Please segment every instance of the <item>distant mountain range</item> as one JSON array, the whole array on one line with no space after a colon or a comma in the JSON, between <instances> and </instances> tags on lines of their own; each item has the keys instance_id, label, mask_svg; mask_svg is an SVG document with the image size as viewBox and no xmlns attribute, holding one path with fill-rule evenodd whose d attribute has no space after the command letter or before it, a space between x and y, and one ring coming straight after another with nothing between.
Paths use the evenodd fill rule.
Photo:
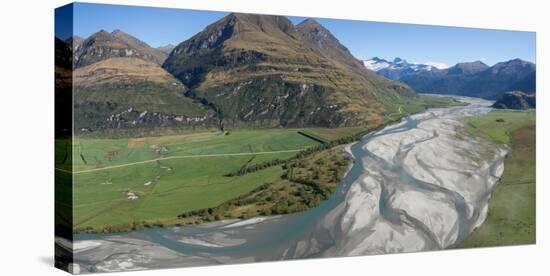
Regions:
<instances>
[{"instance_id":1,"label":"distant mountain range","mask_svg":"<svg viewBox=\"0 0 550 276\"><path fill-rule=\"evenodd\" d=\"M527 93L535 93L536 87L536 67L533 63L517 59L498 63L490 67L480 61L459 63L451 67L442 69L432 66L424 64L411 64L402 59L398 58L391 62L377 58L364 61L365 67L374 71L378 74L391 79L401 81L407 84L417 92L428 93L451 94L495 99L499 98L506 92L514 90L520 90Z\"/></svg>"},{"instance_id":2,"label":"distant mountain range","mask_svg":"<svg viewBox=\"0 0 550 276\"><path fill-rule=\"evenodd\" d=\"M376 57L368 60L364 60L363 63L366 68L372 70L385 77L389 79L395 80L399 80L402 76L416 73L418 72L435 70L440 69L432 65L416 63L410 63L403 59L396 57L393 61L389 61Z\"/></svg>"}]
</instances>

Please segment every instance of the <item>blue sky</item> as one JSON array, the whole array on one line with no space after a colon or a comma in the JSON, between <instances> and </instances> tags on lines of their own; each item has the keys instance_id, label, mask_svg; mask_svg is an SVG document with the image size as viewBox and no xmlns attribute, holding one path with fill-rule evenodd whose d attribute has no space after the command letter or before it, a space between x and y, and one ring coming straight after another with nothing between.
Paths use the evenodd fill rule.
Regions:
<instances>
[{"instance_id":1,"label":"blue sky","mask_svg":"<svg viewBox=\"0 0 550 276\"><path fill-rule=\"evenodd\" d=\"M375 56L388 59L398 56L412 62L431 62L452 65L458 62L480 60L489 65L502 61L518 58L535 62L535 32L523 32L434 26L326 19L315 19L332 32L357 58L367 59ZM217 12L159 8L89 4L80 3L74 6L74 34L85 38L102 29L109 31L120 29L146 42L154 47L162 46L170 43L176 45L202 30L208 25L228 14L224 12ZM305 18L299 17L289 17L293 23L297 24Z\"/></svg>"}]
</instances>

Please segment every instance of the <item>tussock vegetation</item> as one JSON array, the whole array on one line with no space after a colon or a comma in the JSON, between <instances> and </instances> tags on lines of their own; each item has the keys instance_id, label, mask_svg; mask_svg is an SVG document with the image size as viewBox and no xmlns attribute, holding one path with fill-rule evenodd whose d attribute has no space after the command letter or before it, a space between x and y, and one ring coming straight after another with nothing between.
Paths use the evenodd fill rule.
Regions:
<instances>
[{"instance_id":1,"label":"tussock vegetation","mask_svg":"<svg viewBox=\"0 0 550 276\"><path fill-rule=\"evenodd\" d=\"M136 82L149 82L165 84L176 86L182 86L180 82L163 69L157 64L153 62L138 58L126 58L118 57L100 61L84 67L79 68L74 71L74 85L84 87L108 83L120 85L127 85Z\"/></svg>"}]
</instances>

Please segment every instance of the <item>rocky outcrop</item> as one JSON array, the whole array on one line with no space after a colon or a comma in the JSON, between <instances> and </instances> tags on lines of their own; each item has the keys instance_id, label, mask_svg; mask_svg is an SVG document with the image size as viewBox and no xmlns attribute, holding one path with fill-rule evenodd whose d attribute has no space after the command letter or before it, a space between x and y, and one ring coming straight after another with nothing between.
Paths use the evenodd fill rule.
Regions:
<instances>
[{"instance_id":1,"label":"rocky outcrop","mask_svg":"<svg viewBox=\"0 0 550 276\"><path fill-rule=\"evenodd\" d=\"M536 108L536 96L533 94L529 94L519 91L512 91L506 93L491 106L498 109L525 109Z\"/></svg>"}]
</instances>

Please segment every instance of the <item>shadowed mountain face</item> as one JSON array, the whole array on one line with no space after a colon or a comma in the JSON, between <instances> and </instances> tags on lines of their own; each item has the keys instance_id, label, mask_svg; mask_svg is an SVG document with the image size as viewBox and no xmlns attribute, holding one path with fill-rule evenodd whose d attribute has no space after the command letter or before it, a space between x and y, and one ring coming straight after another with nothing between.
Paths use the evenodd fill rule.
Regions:
<instances>
[{"instance_id":1,"label":"shadowed mountain face","mask_svg":"<svg viewBox=\"0 0 550 276\"><path fill-rule=\"evenodd\" d=\"M55 76L55 103L56 107L55 110L56 138L61 137L71 137L72 133L72 116L68 116L64 112L72 108L72 52L69 44L55 36L54 48L55 48L54 64L55 64L54 70Z\"/></svg>"},{"instance_id":2,"label":"shadowed mountain face","mask_svg":"<svg viewBox=\"0 0 550 276\"><path fill-rule=\"evenodd\" d=\"M76 40L78 47L75 48L74 58L75 60L75 68L81 67L103 60L114 57L133 57L148 60L161 65L167 55L162 51L158 49L152 48L144 42L130 35L119 30L116 30L112 32L101 30L87 38L86 40L79 42Z\"/></svg>"},{"instance_id":3,"label":"shadowed mountain face","mask_svg":"<svg viewBox=\"0 0 550 276\"><path fill-rule=\"evenodd\" d=\"M467 63L460 63L447 69L426 71L419 72L402 76L398 79L413 87L417 92L430 93L452 94L493 99L497 99L506 92L512 90L520 90L529 93L535 93L536 79L536 69L534 64L529 62L517 59L499 63L489 67L480 61Z\"/></svg>"},{"instance_id":4,"label":"shadowed mountain face","mask_svg":"<svg viewBox=\"0 0 550 276\"><path fill-rule=\"evenodd\" d=\"M55 38L54 42L55 56L55 64L56 68L61 68L69 70L72 68L72 54L70 44L56 37Z\"/></svg>"},{"instance_id":5,"label":"shadowed mountain face","mask_svg":"<svg viewBox=\"0 0 550 276\"><path fill-rule=\"evenodd\" d=\"M241 125L269 127L288 126L336 126L380 123L386 111L384 99L415 94L405 85L390 81L380 77L365 69L331 33L313 20L307 20L295 27L286 17L266 15L231 14L208 26L201 32L177 46L162 66L191 89L187 94L212 106L225 124L235 126Z\"/></svg>"},{"instance_id":6,"label":"shadowed mountain face","mask_svg":"<svg viewBox=\"0 0 550 276\"><path fill-rule=\"evenodd\" d=\"M523 109L536 108L536 99L535 95L529 94L524 93L520 91L510 91L512 92L507 92L500 98L494 103L492 107L500 109Z\"/></svg>"}]
</instances>

